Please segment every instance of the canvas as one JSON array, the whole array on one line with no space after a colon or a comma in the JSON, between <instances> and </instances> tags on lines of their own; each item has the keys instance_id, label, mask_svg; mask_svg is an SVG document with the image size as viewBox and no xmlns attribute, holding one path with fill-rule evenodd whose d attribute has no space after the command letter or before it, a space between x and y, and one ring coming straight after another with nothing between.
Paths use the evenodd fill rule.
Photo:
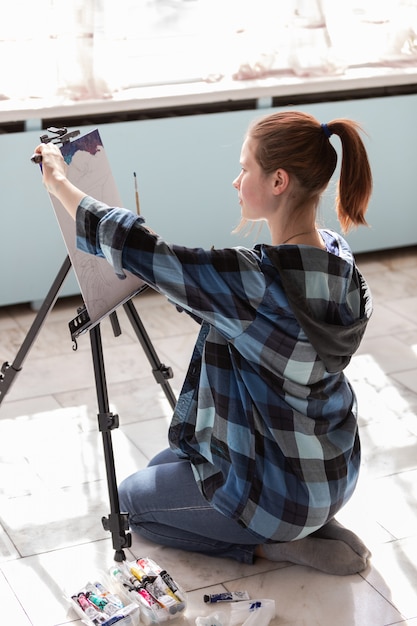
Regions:
<instances>
[{"instance_id":1,"label":"canvas","mask_svg":"<svg viewBox=\"0 0 417 626\"><path fill-rule=\"evenodd\" d=\"M74 221L57 199L50 194L51 200L80 289L88 316L83 317L82 332L90 329L128 300L147 287L142 280L126 271L126 279L122 280L116 276L113 269L105 259L86 254L76 248L76 233ZM87 194L112 206L122 206L116 184L98 130L94 130L62 145L61 151L68 166L68 179Z\"/></svg>"}]
</instances>

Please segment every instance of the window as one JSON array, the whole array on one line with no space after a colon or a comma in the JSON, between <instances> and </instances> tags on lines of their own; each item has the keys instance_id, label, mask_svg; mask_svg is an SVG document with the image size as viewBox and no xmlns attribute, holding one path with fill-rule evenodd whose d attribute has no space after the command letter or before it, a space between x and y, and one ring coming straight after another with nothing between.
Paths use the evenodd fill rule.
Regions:
<instances>
[{"instance_id":1,"label":"window","mask_svg":"<svg viewBox=\"0 0 417 626\"><path fill-rule=\"evenodd\" d=\"M55 98L72 101L112 98L115 93L123 93L140 86L178 83L236 81L286 74L306 77L342 73L353 66L408 66L417 62L417 0L348 0L338 3L333 0L257 0L249 3L237 0L95 0L16 0L0 8L0 99L38 99Z\"/></svg>"}]
</instances>

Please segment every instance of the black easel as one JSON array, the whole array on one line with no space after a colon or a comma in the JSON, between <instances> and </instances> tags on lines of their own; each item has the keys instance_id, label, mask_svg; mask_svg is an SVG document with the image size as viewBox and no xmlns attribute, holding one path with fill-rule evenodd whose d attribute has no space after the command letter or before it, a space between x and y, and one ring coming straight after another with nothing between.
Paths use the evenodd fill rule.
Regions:
<instances>
[{"instance_id":1,"label":"black easel","mask_svg":"<svg viewBox=\"0 0 417 626\"><path fill-rule=\"evenodd\" d=\"M36 339L48 314L53 307L57 299L60 290L71 267L71 261L67 256L57 275L30 328L12 364L8 362L3 363L0 373L0 406L3 399L9 390L16 376L21 370L25 359L32 345Z\"/></svg>"},{"instance_id":2,"label":"black easel","mask_svg":"<svg viewBox=\"0 0 417 626\"><path fill-rule=\"evenodd\" d=\"M78 335L89 330L98 406L98 425L102 436L110 504L110 515L102 518L103 528L111 533L115 552L114 560L120 562L126 559L123 549L131 547L131 535L126 532L129 528L128 514L120 512L117 484L111 435L111 431L119 426L119 417L110 412L101 337L100 323L88 330L88 315L84 307L78 311L77 317L68 324L76 350L76 339ZM71 267L71 260L67 257L57 275L29 330L27 335L13 362L3 364L0 373L0 404L10 388L17 374L21 371L25 358L38 335L48 314L52 309L57 299L63 283ZM172 409L177 402L168 380L173 376L171 368L161 363L136 309L131 299L122 305L149 361L156 381L161 385ZM115 337L121 334L116 312L111 312L110 317Z\"/></svg>"}]
</instances>

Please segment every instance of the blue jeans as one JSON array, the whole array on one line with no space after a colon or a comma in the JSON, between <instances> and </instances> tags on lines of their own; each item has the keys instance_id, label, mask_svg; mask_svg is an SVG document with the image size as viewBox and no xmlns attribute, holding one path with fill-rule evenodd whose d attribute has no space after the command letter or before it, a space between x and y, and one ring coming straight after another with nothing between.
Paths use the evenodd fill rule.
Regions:
<instances>
[{"instance_id":1,"label":"blue jeans","mask_svg":"<svg viewBox=\"0 0 417 626\"><path fill-rule=\"evenodd\" d=\"M179 459L171 450L167 449L157 455L145 469L140 470L123 481L119 487L120 511L128 512L131 530L158 544L219 557L229 557L241 562L251 564L254 559L254 551L258 543L250 532L240 526L237 522L226 517L212 507L202 496L197 486L189 460Z\"/></svg>"}]
</instances>

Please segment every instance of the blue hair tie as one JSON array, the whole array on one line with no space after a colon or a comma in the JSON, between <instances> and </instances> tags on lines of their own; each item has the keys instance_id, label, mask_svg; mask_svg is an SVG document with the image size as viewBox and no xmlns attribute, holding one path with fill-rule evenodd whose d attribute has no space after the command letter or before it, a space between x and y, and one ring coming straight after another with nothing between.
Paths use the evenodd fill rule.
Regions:
<instances>
[{"instance_id":1,"label":"blue hair tie","mask_svg":"<svg viewBox=\"0 0 417 626\"><path fill-rule=\"evenodd\" d=\"M322 130L323 128L324 133L328 139L332 136L333 132L331 131L326 123L322 123L324 124L321 124Z\"/></svg>"}]
</instances>

